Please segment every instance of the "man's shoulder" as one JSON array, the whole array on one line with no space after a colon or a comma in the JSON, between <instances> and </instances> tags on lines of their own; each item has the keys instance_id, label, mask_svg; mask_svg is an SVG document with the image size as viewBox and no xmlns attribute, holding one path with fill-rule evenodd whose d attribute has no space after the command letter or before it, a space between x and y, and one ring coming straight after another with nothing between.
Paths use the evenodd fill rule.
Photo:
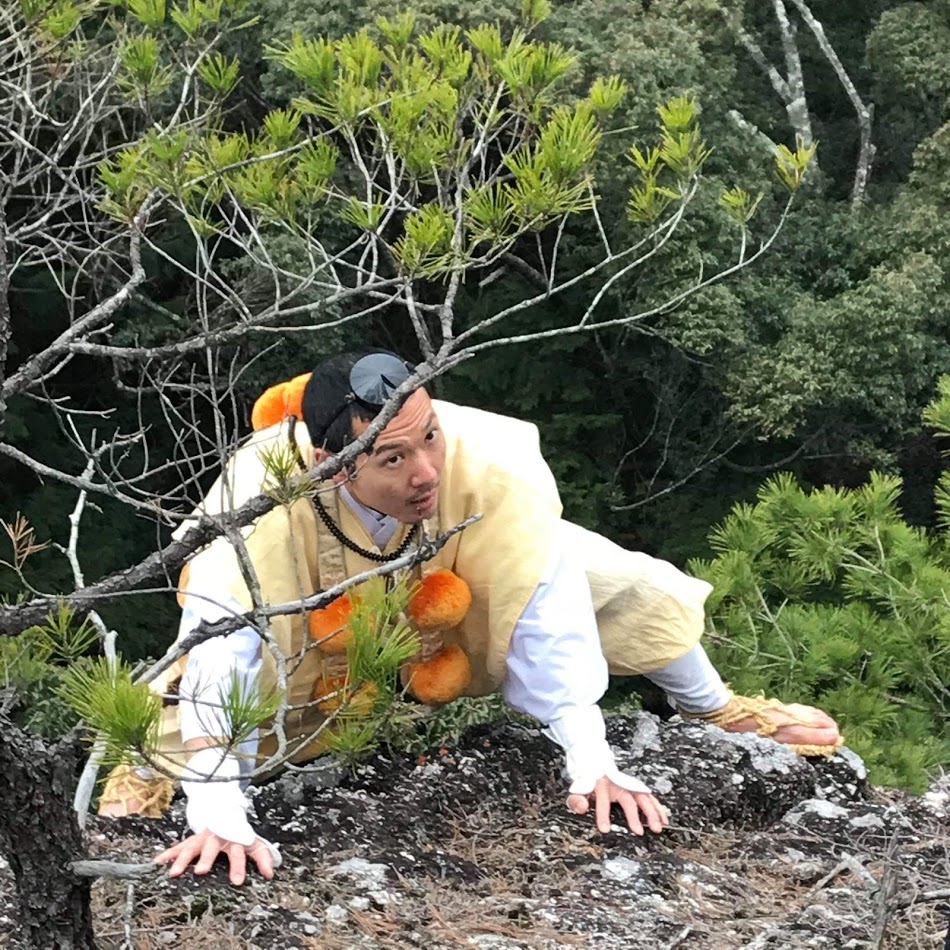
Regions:
<instances>
[{"instance_id":1,"label":"man's shoulder","mask_svg":"<svg viewBox=\"0 0 950 950\"><path fill-rule=\"evenodd\" d=\"M504 531L517 524L519 529L540 537L551 519L558 519L561 510L560 501L553 475L541 452L538 429L534 424L484 410L438 401L432 401L446 442L446 463L443 471L440 513L447 523L456 523L474 512L484 515L479 530L469 529L461 545L475 551L480 539L504 526Z\"/></svg>"},{"instance_id":2,"label":"man's shoulder","mask_svg":"<svg viewBox=\"0 0 950 950\"><path fill-rule=\"evenodd\" d=\"M454 476L469 484L510 486L519 483L531 484L539 491L549 490L555 498L557 493L553 478L541 451L538 429L533 423L479 409L434 400L433 405L445 437L447 452L447 469Z\"/></svg>"},{"instance_id":3,"label":"man's shoulder","mask_svg":"<svg viewBox=\"0 0 950 950\"><path fill-rule=\"evenodd\" d=\"M201 515L218 515L224 512L236 510L248 501L262 493L269 478L270 460L292 452L301 453L306 466L312 459L309 438L301 423L293 431L289 420L284 420L271 426L254 432L236 447L223 469L198 503L189 518L181 523L172 536L180 539Z\"/></svg>"},{"instance_id":4,"label":"man's shoulder","mask_svg":"<svg viewBox=\"0 0 950 950\"><path fill-rule=\"evenodd\" d=\"M533 423L481 409L440 400L433 400L433 405L441 426L447 438L457 440L465 447L482 444L493 445L510 442L536 444L540 441L537 428Z\"/></svg>"}]
</instances>

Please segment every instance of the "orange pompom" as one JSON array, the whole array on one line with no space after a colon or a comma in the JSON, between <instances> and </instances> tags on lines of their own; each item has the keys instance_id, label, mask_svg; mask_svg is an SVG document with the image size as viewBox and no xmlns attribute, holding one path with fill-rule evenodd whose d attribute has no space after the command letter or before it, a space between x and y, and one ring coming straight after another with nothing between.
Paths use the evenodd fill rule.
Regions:
<instances>
[{"instance_id":1,"label":"orange pompom","mask_svg":"<svg viewBox=\"0 0 950 950\"><path fill-rule=\"evenodd\" d=\"M190 574L190 563L186 563L183 567L180 573L177 587L178 587L176 597L179 607L183 608L185 604L185 596Z\"/></svg>"},{"instance_id":2,"label":"orange pompom","mask_svg":"<svg viewBox=\"0 0 950 950\"><path fill-rule=\"evenodd\" d=\"M295 377L285 384L284 395L284 408L285 416L292 415L302 419L302 402L305 388L313 373L305 373Z\"/></svg>"},{"instance_id":3,"label":"orange pompom","mask_svg":"<svg viewBox=\"0 0 950 950\"><path fill-rule=\"evenodd\" d=\"M287 383L281 383L268 388L256 401L251 412L251 423L254 431L258 431L269 427L283 420L284 404L284 390Z\"/></svg>"},{"instance_id":4,"label":"orange pompom","mask_svg":"<svg viewBox=\"0 0 950 950\"><path fill-rule=\"evenodd\" d=\"M252 410L251 419L252 428L256 431L267 428L280 422L291 415L301 417L303 392L312 374L307 373L268 388L256 401Z\"/></svg>"},{"instance_id":5,"label":"orange pompom","mask_svg":"<svg viewBox=\"0 0 950 950\"><path fill-rule=\"evenodd\" d=\"M468 584L449 569L441 569L425 577L421 582L418 589L407 605L407 612L413 621L421 628L431 630L444 630L458 625L464 618L471 604L472 596Z\"/></svg>"},{"instance_id":6,"label":"orange pompom","mask_svg":"<svg viewBox=\"0 0 950 950\"><path fill-rule=\"evenodd\" d=\"M348 624L352 606L348 595L342 595L323 608L309 612L308 629L311 639L315 641L323 652L329 654L341 654L346 652L347 646L352 638L352 632Z\"/></svg>"},{"instance_id":7,"label":"orange pompom","mask_svg":"<svg viewBox=\"0 0 950 950\"><path fill-rule=\"evenodd\" d=\"M407 665L406 670L409 679L408 688L419 701L428 705L440 705L448 703L461 696L471 682L472 674L469 660L463 649L454 643L444 647L428 660Z\"/></svg>"},{"instance_id":8,"label":"orange pompom","mask_svg":"<svg viewBox=\"0 0 950 950\"><path fill-rule=\"evenodd\" d=\"M314 686L312 695L320 712L328 716L337 711L346 700L346 706L343 712L358 715L368 715L372 710L378 697L378 689L375 683L367 682L354 692L347 691L347 676L319 678Z\"/></svg>"}]
</instances>

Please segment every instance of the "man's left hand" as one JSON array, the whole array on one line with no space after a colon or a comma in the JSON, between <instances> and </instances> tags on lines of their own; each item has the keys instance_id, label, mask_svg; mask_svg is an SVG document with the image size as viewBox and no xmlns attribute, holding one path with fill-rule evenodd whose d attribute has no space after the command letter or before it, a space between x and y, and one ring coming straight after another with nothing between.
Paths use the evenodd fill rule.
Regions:
<instances>
[{"instance_id":1,"label":"man's left hand","mask_svg":"<svg viewBox=\"0 0 950 950\"><path fill-rule=\"evenodd\" d=\"M611 827L610 812L612 803L617 802L624 811L630 830L637 835L644 834L644 824L655 833L660 833L669 823L668 812L655 796L648 792L632 792L619 786L606 776L602 776L596 783L593 791L588 794L570 794L567 800L568 807L572 812L582 815L589 811L591 799L594 803L597 830L603 833L608 833Z\"/></svg>"}]
</instances>

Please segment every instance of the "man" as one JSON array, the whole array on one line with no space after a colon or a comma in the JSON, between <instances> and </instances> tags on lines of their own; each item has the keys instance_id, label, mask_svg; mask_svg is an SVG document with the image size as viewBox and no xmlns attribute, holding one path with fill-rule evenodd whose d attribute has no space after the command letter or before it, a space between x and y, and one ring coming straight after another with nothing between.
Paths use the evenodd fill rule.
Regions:
<instances>
[{"instance_id":1,"label":"man","mask_svg":"<svg viewBox=\"0 0 950 950\"><path fill-rule=\"evenodd\" d=\"M836 724L826 714L811 708L732 696L699 646L708 585L644 555L628 552L595 534L560 520L560 503L533 426L477 410L435 402L421 388L410 395L367 452L320 493L269 513L245 533L254 578L222 539L191 561L184 602L182 637L201 621L249 609L249 583L257 583L266 602L286 604L412 548L417 525L447 528L478 512L484 516L441 549L430 566L451 568L471 587L472 608L451 635L470 661L472 696L500 688L508 704L539 719L565 752L570 785L568 807L581 815L594 806L597 829L608 832L611 802L619 804L633 833L660 832L669 821L665 808L640 781L617 771L598 704L609 673L643 673L662 688L683 715L707 719L735 731L758 731L808 754L828 754L841 744ZM195 873L206 873L221 850L228 855L233 883L242 883L248 858L269 878L279 856L248 824L241 790L242 758L220 750L227 727L213 712L220 685L235 673L245 681L274 682L273 663L251 627L201 645L190 653L179 690L180 746L190 754L183 776L192 836L157 857L177 876L196 860ZM410 370L401 359L382 350L333 357L294 383L303 400L278 398L277 419L257 419L260 431L240 452L202 506L211 513L236 506L259 491L265 476L262 447L290 446L307 468L359 436ZM300 658L286 684L291 708L299 711L301 732L320 658L300 645L307 641L300 614L275 618L271 631L285 654ZM120 805L139 804L148 792L133 787ZM104 812L114 813L120 801L106 789ZM252 737L239 752L253 753L258 737ZM291 750L299 758L313 750L304 747Z\"/></svg>"}]
</instances>

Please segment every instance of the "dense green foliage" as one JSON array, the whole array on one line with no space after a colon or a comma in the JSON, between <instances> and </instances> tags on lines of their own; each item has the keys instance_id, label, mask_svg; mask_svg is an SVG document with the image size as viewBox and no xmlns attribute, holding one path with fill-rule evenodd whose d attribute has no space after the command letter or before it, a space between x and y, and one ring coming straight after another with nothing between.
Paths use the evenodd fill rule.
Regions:
<instances>
[{"instance_id":1,"label":"dense green foliage","mask_svg":"<svg viewBox=\"0 0 950 950\"><path fill-rule=\"evenodd\" d=\"M939 315L946 306L940 184L943 147L938 133L947 106L940 73L943 6L881 3L826 16L825 27L859 86L876 104L878 157L872 170L870 199L854 210L845 202L854 132L848 104L813 43L801 40L824 174L774 250L755 270L639 327L550 343L545 355L551 366L527 366L520 351L489 353L445 382L445 394L533 417L542 425L572 516L680 558L702 532L709 493L722 497L718 511L756 482L741 470L764 473L793 454L801 472L816 481L858 481L872 465L897 470L918 441L916 418L947 354ZM540 36L571 46L584 56L574 81L579 89L597 72L617 73L630 87L614 127L652 128L656 101L687 91L702 101L706 128L718 145L709 170L727 180L753 182L763 167L750 134L726 118L732 108L776 141L790 140L779 101L738 42L715 2L629 4L589 1L556 5ZM257 0L247 11L260 19L225 44L246 64L230 100L232 121L252 131L262 98L288 105L292 94L287 73L260 57L262 46L288 43L294 34L338 36L398 10L396 2L286 4ZM734 236L711 219L708 227L695 226L692 253L657 261L653 270L612 293L603 306L618 314L647 305L668 284L670 272L721 259ZM255 394L291 363L296 371L354 337L347 328L304 343L301 336L255 363L236 394L246 410ZM505 2L443 3L417 3L423 27L443 18L466 25L495 19L508 30L518 21L519 5ZM11 292L26 321L55 330L55 298L20 277ZM603 184L605 214L623 206L632 173L606 151L602 162L617 171ZM467 307L484 309L519 291L510 284L463 287ZM156 267L149 295L175 312L187 312L189 303ZM778 61L779 43L765 12L756 8L747 14L766 51ZM570 234L569 259L581 266L597 238L593 231ZM154 312L141 311L139 339L162 339L167 333ZM55 503L36 503L29 514L56 536ZM391 346L413 347L403 331L382 321L374 331ZM674 485L677 490L629 513L616 508L641 502ZM11 406L10 428L28 407ZM42 437L44 419L31 419L30 430ZM873 336L847 329L876 326ZM533 325L555 317L534 312ZM916 45L917 32L926 33L926 46Z\"/></svg>"},{"instance_id":2,"label":"dense green foliage","mask_svg":"<svg viewBox=\"0 0 950 950\"><path fill-rule=\"evenodd\" d=\"M859 94L874 106L872 138L876 151L863 201L850 201L859 139L854 107L823 51L791 6L819 166L774 247L752 268L673 307L616 328L487 351L436 383L439 395L536 420L571 518L682 564L700 554L719 587L713 607L718 659L735 684L828 703L880 780L918 783L923 769L948 759L941 608L947 565L943 529L931 535L948 488L933 489L941 468L938 450L919 417L950 357L950 2L876 0L823 5L816 13ZM703 134L714 146L703 173L716 188L696 203L684 239L608 290L597 313L604 321L650 312L693 275L729 265L740 231L714 198L740 181L751 196L764 192L750 238L753 245L782 216L783 202L769 171L771 143L793 145L796 131L772 84L741 40L738 26L783 73L784 47L770 5L738 0L558 0L534 38L576 53L550 105L572 107L589 95L595 75L618 76L627 94L602 122L594 167L605 228L618 241L637 233L626 212L637 169L627 158L630 140L652 141L661 129L655 105L685 94L700 103ZM251 0L231 19L200 73L202 104L215 99L222 144L243 136L248 152L287 132L261 120L304 94L292 64L295 35L335 39L364 27L382 44L377 17L397 18L399 0ZM99 132L121 179L121 148L175 110L179 76L162 66L162 56L217 25L214 3L164 4L140 0L97 15L85 55L121 48L126 97ZM369 321L222 348L221 361L251 364L228 384L235 418L243 428L252 400L267 384L307 370L317 358L357 341L383 344L420 357L411 330L383 309ZM174 440L162 439L160 406L142 387L145 371L77 356L42 394L109 417L80 420L82 432L154 425L153 453L175 458ZM170 218L146 258L147 281L126 314L117 342L154 345L173 341L198 324L199 296L170 263L194 256L193 234ZM8 268L12 337L7 373L71 325L64 286L89 303L115 274L0 263ZM80 555L88 581L136 561L166 535L106 497L85 513ZM0 456L0 516L24 510L39 537L65 544L76 491L40 478ZM44 462L83 467L60 420L42 400L18 396L3 408L3 439ZM177 623L172 596L121 600L104 611L130 656L159 651ZM418 29L494 22L507 38L523 19L521 0L417 0ZM517 273L479 275L459 287L458 309L473 321L521 299L532 289ZM538 332L587 307L591 287L583 286L522 316L509 330ZM567 225L560 261L567 273L580 273L600 252L601 235L589 220ZM33 554L23 576L37 590L68 591L73 577L61 551L51 547ZM244 302L266 299L274 287L255 261L235 255L226 267ZM8 681L50 691L29 671L34 653L10 642L3 663ZM249 173L232 177L252 205L287 199L268 181ZM270 233L269 257L281 267L299 254L299 234ZM330 240L343 240L353 224L335 214L306 220ZM70 3L31 3L22 7L63 30ZM446 222L420 219L422 243L438 251ZM310 154L310 183L325 181L331 154ZM24 591L24 578L5 571L0 588L11 597ZM0 191L0 206L14 225L21 200ZM201 224L208 196L196 189L193 224ZM140 459L132 449L120 464L132 468ZM707 531L740 503L707 542ZM521 244L548 241L525 231ZM321 316L346 318L345 306ZM199 400L198 419L213 424ZM75 101L63 92L62 115Z\"/></svg>"},{"instance_id":3,"label":"dense green foliage","mask_svg":"<svg viewBox=\"0 0 950 950\"><path fill-rule=\"evenodd\" d=\"M790 700L816 702L841 721L848 745L864 757L874 782L924 788L929 771L950 761L950 616L947 598L950 582L950 472L943 473L936 493L941 526L933 533L908 524L899 509L900 479L874 473L862 487L806 489L787 473L766 481L754 504L742 503L709 535L715 558L690 562L691 571L715 585L708 605L714 656L740 693L761 690ZM950 377L942 378L940 397L927 408L926 418L943 436L950 435Z\"/></svg>"},{"instance_id":4,"label":"dense green foliage","mask_svg":"<svg viewBox=\"0 0 950 950\"><path fill-rule=\"evenodd\" d=\"M940 133L948 105L941 78L946 58L946 5L881 2L821 10L825 31L862 94L875 104L875 157L867 200L855 208L846 200L854 170L855 122L850 102L813 39L800 29L799 42L823 174L794 215L776 249L751 271L700 295L671 312L593 339L567 338L547 344L543 361L527 361L519 350L489 352L445 381L445 395L530 417L540 424L572 517L681 561L701 543L706 527L768 472L790 464L810 481L856 484L873 468L896 472L913 463L906 502L922 520L929 516L929 487L919 464L935 469L918 417L948 356L943 314L948 305L942 186L946 148ZM617 73L631 90L614 120L615 128L650 129L656 100L688 91L703 103L704 128L717 145L706 173L753 184L763 172L755 129L780 143L792 139L780 100L740 43L723 10L738 13L771 61L782 67L781 43L769 7L699 1L633 3L590 0L556 4L540 35L568 44L584 56L575 88L598 72ZM611 292L601 307L612 315L646 310L684 270L723 261L734 235L711 215L693 225L689 250L658 258L651 269ZM392 13L399 4L377 0L347 4L257 2L264 37L284 41L295 30L338 33ZM517 4L487 0L463 5L431 0L414 5L426 23L441 17L466 25L493 17L510 28L517 19ZM621 159L621 135L614 155L607 138L602 162L616 170L602 182L604 214L622 208L631 179ZM465 286L466 305L489 310L510 288ZM598 240L592 229L570 234L569 259L581 267ZM286 81L265 67L260 84L270 96L290 96ZM531 314L533 327L556 321L556 310ZM761 215L778 213L767 196Z\"/></svg>"},{"instance_id":5,"label":"dense green foliage","mask_svg":"<svg viewBox=\"0 0 950 950\"><path fill-rule=\"evenodd\" d=\"M8 715L31 732L50 738L61 736L78 723L79 717L74 707L62 698L61 690L71 671L89 666L88 653L99 638L92 623L80 621L67 610L61 610L48 617L44 625L26 630L18 636L0 639L0 682L5 693L2 704Z\"/></svg>"}]
</instances>

